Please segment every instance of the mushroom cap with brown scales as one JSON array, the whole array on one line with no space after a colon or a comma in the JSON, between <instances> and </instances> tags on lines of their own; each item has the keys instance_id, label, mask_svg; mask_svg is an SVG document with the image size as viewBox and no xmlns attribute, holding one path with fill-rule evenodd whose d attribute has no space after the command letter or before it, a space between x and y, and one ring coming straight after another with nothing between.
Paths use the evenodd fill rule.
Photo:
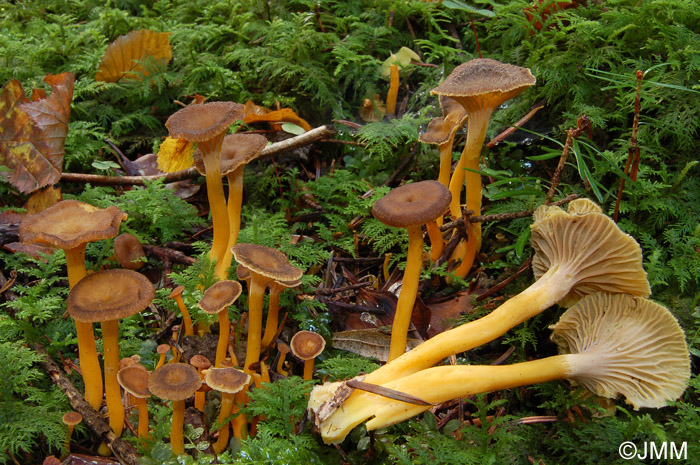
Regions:
<instances>
[{"instance_id":1,"label":"mushroom cap with brown scales","mask_svg":"<svg viewBox=\"0 0 700 465\"><path fill-rule=\"evenodd\" d=\"M559 347L560 353L573 354L586 353L585 357L572 356L568 359L572 375L567 377L599 396L614 398L622 394L635 409L642 407L659 408L676 399L685 391L690 374L690 357L684 334L673 315L664 307L647 299L623 294L611 294L597 293L583 298L574 306L565 312L557 323L549 327L554 331L551 338Z\"/></svg>"},{"instance_id":2,"label":"mushroom cap with brown scales","mask_svg":"<svg viewBox=\"0 0 700 465\"><path fill-rule=\"evenodd\" d=\"M266 146L268 141L264 136L257 134L231 134L224 137L221 150L221 174L225 175L233 171L237 168L248 163L258 157ZM195 167L200 174L205 175L206 171L201 151L195 150L193 156Z\"/></svg>"},{"instance_id":3,"label":"mushroom cap with brown scales","mask_svg":"<svg viewBox=\"0 0 700 465\"><path fill-rule=\"evenodd\" d=\"M303 275L303 271L291 264L283 253L275 249L261 245L244 243L238 243L231 248L237 262L244 266L249 270L268 278L279 281L294 281L300 279Z\"/></svg>"},{"instance_id":4,"label":"mushroom cap with brown scales","mask_svg":"<svg viewBox=\"0 0 700 465\"><path fill-rule=\"evenodd\" d=\"M190 105L177 111L169 117L165 124L173 138L182 139L192 142L204 142L223 132L237 120L243 118L244 105L233 102L210 102Z\"/></svg>"},{"instance_id":5,"label":"mushroom cap with brown scales","mask_svg":"<svg viewBox=\"0 0 700 465\"><path fill-rule=\"evenodd\" d=\"M439 100L443 115L432 119L429 124L425 132L419 135L419 141L427 144L440 145L447 143L457 130L464 127L468 115L464 107L452 98L440 95Z\"/></svg>"},{"instance_id":6,"label":"mushroom cap with brown scales","mask_svg":"<svg viewBox=\"0 0 700 465\"><path fill-rule=\"evenodd\" d=\"M234 394L245 388L251 381L251 376L238 369L231 367L224 368L212 368L205 371L205 382L211 389L228 394Z\"/></svg>"},{"instance_id":7,"label":"mushroom cap with brown scales","mask_svg":"<svg viewBox=\"0 0 700 465\"><path fill-rule=\"evenodd\" d=\"M114 269L96 272L83 278L70 290L67 302L68 313L77 321L91 323L121 319L138 313L146 308L152 301L155 296L155 289L152 283L143 275L135 271L123 269Z\"/></svg>"},{"instance_id":8,"label":"mushroom cap with brown scales","mask_svg":"<svg viewBox=\"0 0 700 465\"><path fill-rule=\"evenodd\" d=\"M131 365L119 370L117 374L117 379L121 387L132 396L140 398L149 398L151 395L148 385L150 373L139 365Z\"/></svg>"},{"instance_id":9,"label":"mushroom cap with brown scales","mask_svg":"<svg viewBox=\"0 0 700 465\"><path fill-rule=\"evenodd\" d=\"M298 331L293 337L289 345L293 354L299 359L304 361L312 359L316 357L322 353L325 347L325 340L320 334L310 331Z\"/></svg>"},{"instance_id":10,"label":"mushroom cap with brown scales","mask_svg":"<svg viewBox=\"0 0 700 465\"><path fill-rule=\"evenodd\" d=\"M470 110L486 107L496 108L504 102L518 95L526 89L536 83L536 79L532 74L529 69L486 58L480 58L471 60L456 67L441 84L431 90L431 94L436 94L452 98Z\"/></svg>"},{"instance_id":11,"label":"mushroom cap with brown scales","mask_svg":"<svg viewBox=\"0 0 700 465\"><path fill-rule=\"evenodd\" d=\"M73 200L64 200L36 214L26 216L22 221L19 227L19 235L22 242L28 244L34 243L44 245L50 245L64 249L73 249L84 243L112 238L118 234L120 223L125 220L127 215L114 205L105 209L101 209L86 203Z\"/></svg>"},{"instance_id":12,"label":"mushroom cap with brown scales","mask_svg":"<svg viewBox=\"0 0 700 465\"><path fill-rule=\"evenodd\" d=\"M81 423L83 418L79 412L73 411L69 411L63 415L62 420L63 423L68 426L75 426Z\"/></svg>"},{"instance_id":13,"label":"mushroom cap with brown scales","mask_svg":"<svg viewBox=\"0 0 700 465\"><path fill-rule=\"evenodd\" d=\"M586 199L577 199L570 203L567 212L559 207L551 206L540 206L533 215L534 221L531 227L531 242L534 252L532 263L534 276L538 279L554 266L566 265L578 283L558 304L568 307L584 296L596 292L623 293L646 297L651 293L646 273L643 268L641 249L635 239L620 230L613 220L601 212L596 204Z\"/></svg>"},{"instance_id":14,"label":"mushroom cap with brown scales","mask_svg":"<svg viewBox=\"0 0 700 465\"><path fill-rule=\"evenodd\" d=\"M239 264L236 269L236 274L239 280L248 281L250 278L250 271L244 266L240 264Z\"/></svg>"},{"instance_id":15,"label":"mushroom cap with brown scales","mask_svg":"<svg viewBox=\"0 0 700 465\"><path fill-rule=\"evenodd\" d=\"M235 302L242 292L242 287L237 281L227 280L217 282L208 288L204 293L198 304L199 308L205 312L211 314L216 314Z\"/></svg>"},{"instance_id":16,"label":"mushroom cap with brown scales","mask_svg":"<svg viewBox=\"0 0 700 465\"><path fill-rule=\"evenodd\" d=\"M140 269L144 264L145 253L143 247L138 239L133 235L128 233L124 233L117 236L114 241L114 253L117 260L123 268L134 270Z\"/></svg>"},{"instance_id":17,"label":"mushroom cap with brown scales","mask_svg":"<svg viewBox=\"0 0 700 465\"><path fill-rule=\"evenodd\" d=\"M148 381L148 387L151 393L156 396L163 399L177 401L184 400L192 396L202 386L202 381L196 368L188 364L180 363L169 363L153 371Z\"/></svg>"},{"instance_id":18,"label":"mushroom cap with brown scales","mask_svg":"<svg viewBox=\"0 0 700 465\"><path fill-rule=\"evenodd\" d=\"M212 365L208 358L200 354L196 354L190 358L189 363L196 368L204 370L210 368Z\"/></svg>"},{"instance_id":19,"label":"mushroom cap with brown scales","mask_svg":"<svg viewBox=\"0 0 700 465\"><path fill-rule=\"evenodd\" d=\"M170 345L168 344L161 344L157 346L156 351L159 355L164 355L168 353L171 349Z\"/></svg>"},{"instance_id":20,"label":"mushroom cap with brown scales","mask_svg":"<svg viewBox=\"0 0 700 465\"><path fill-rule=\"evenodd\" d=\"M405 227L425 224L441 216L449 206L451 199L450 191L439 181L427 180L404 185L396 188L382 198L375 202L372 208L373 215L384 224L395 227Z\"/></svg>"}]
</instances>

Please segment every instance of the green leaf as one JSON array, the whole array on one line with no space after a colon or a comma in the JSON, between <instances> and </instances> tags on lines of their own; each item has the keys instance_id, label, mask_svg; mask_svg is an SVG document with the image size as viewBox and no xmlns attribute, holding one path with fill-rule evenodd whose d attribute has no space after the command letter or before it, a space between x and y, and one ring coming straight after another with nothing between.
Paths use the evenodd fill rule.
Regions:
<instances>
[{"instance_id":1,"label":"green leaf","mask_svg":"<svg viewBox=\"0 0 700 465\"><path fill-rule=\"evenodd\" d=\"M446 0L442 2L443 6L454 9L462 10L467 12L484 16L491 18L495 17L496 15L493 11L485 9L480 9L469 5L459 0Z\"/></svg>"}]
</instances>

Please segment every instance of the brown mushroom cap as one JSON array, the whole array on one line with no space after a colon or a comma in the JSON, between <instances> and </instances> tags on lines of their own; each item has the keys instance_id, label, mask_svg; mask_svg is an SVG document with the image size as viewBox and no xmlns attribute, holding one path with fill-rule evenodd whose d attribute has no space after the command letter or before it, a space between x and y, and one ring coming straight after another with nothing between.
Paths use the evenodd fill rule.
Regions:
<instances>
[{"instance_id":1,"label":"brown mushroom cap","mask_svg":"<svg viewBox=\"0 0 700 465\"><path fill-rule=\"evenodd\" d=\"M185 289L185 287L181 285L182 286L177 286L177 287L173 289L169 295L169 298L174 298L177 296L181 296L183 292Z\"/></svg>"},{"instance_id":2,"label":"brown mushroom cap","mask_svg":"<svg viewBox=\"0 0 700 465\"><path fill-rule=\"evenodd\" d=\"M300 331L295 334L290 342L290 347L293 354L298 358L305 361L316 357L321 354L325 347L325 340L320 334L310 331Z\"/></svg>"},{"instance_id":3,"label":"brown mushroom cap","mask_svg":"<svg viewBox=\"0 0 700 465\"><path fill-rule=\"evenodd\" d=\"M233 303L240 295L242 291L242 286L236 281L228 280L224 280L215 283L206 290L203 295L198 304L199 308L205 312L211 314L216 314Z\"/></svg>"},{"instance_id":4,"label":"brown mushroom cap","mask_svg":"<svg viewBox=\"0 0 700 465\"><path fill-rule=\"evenodd\" d=\"M281 341L277 344L278 351L283 354L288 354L291 350L291 349L288 344L285 343Z\"/></svg>"},{"instance_id":5,"label":"brown mushroom cap","mask_svg":"<svg viewBox=\"0 0 700 465\"><path fill-rule=\"evenodd\" d=\"M668 401L677 399L684 391L690 376L690 359L684 333L671 313L664 307L646 299L622 294L608 294L598 293L583 298L574 306L565 312L557 323L550 327L554 332L551 338L558 344L561 353L585 353L586 357L570 357L572 376L566 376L600 396L615 398L620 394L636 409L643 407L664 407Z\"/></svg>"},{"instance_id":6,"label":"brown mushroom cap","mask_svg":"<svg viewBox=\"0 0 700 465\"><path fill-rule=\"evenodd\" d=\"M453 98L470 110L489 106L493 108L518 95L528 87L535 84L536 80L529 69L485 58L471 60L456 67L450 75L438 86L431 90L432 94L442 95Z\"/></svg>"},{"instance_id":7,"label":"brown mushroom cap","mask_svg":"<svg viewBox=\"0 0 700 465\"><path fill-rule=\"evenodd\" d=\"M114 253L117 260L123 268L134 270L138 270L144 265L143 258L145 258L145 252L139 240L131 234L127 233L123 233L116 237L114 241Z\"/></svg>"},{"instance_id":8,"label":"brown mushroom cap","mask_svg":"<svg viewBox=\"0 0 700 465\"><path fill-rule=\"evenodd\" d=\"M437 181L427 180L401 186L390 191L387 195L375 202L372 208L373 215L380 221L390 226L397 227L405 227L425 224L438 218L449 206L451 199L451 194L448 188Z\"/></svg>"},{"instance_id":9,"label":"brown mushroom cap","mask_svg":"<svg viewBox=\"0 0 700 465\"><path fill-rule=\"evenodd\" d=\"M442 117L433 118L429 124L427 130L419 136L419 141L425 143L436 145L442 145L449 141L455 132L464 126L468 115L464 107L452 98L440 95L439 100L443 115Z\"/></svg>"},{"instance_id":10,"label":"brown mushroom cap","mask_svg":"<svg viewBox=\"0 0 700 465\"><path fill-rule=\"evenodd\" d=\"M117 380L123 389L135 397L142 398L148 398L151 394L148 385L150 374L149 372L138 365L131 365L119 370L117 374Z\"/></svg>"},{"instance_id":11,"label":"brown mushroom cap","mask_svg":"<svg viewBox=\"0 0 700 465\"><path fill-rule=\"evenodd\" d=\"M540 206L533 216L535 220L531 227L532 232L531 243L535 254L531 263L535 277L539 278L553 266L568 266L577 283L571 291L559 304L565 306L570 306L583 296L596 292L623 293L646 297L651 292L643 266L641 250L635 239L621 231L611 219L602 213L594 203L585 199L578 199L570 204L568 213L559 207L549 206Z\"/></svg>"},{"instance_id":12,"label":"brown mushroom cap","mask_svg":"<svg viewBox=\"0 0 700 465\"><path fill-rule=\"evenodd\" d=\"M239 392L247 385L250 384L251 376L238 369L230 367L224 368L212 368L205 371L205 381L208 386L214 390L221 392L232 394Z\"/></svg>"},{"instance_id":13,"label":"brown mushroom cap","mask_svg":"<svg viewBox=\"0 0 700 465\"><path fill-rule=\"evenodd\" d=\"M63 423L67 425L68 426L75 426L82 422L82 416L80 413L73 411L68 411L70 412L65 413L62 418Z\"/></svg>"},{"instance_id":14,"label":"brown mushroom cap","mask_svg":"<svg viewBox=\"0 0 700 465\"><path fill-rule=\"evenodd\" d=\"M161 344L157 346L157 348L156 352L161 355L167 354L170 350L171 348L169 344Z\"/></svg>"},{"instance_id":15,"label":"brown mushroom cap","mask_svg":"<svg viewBox=\"0 0 700 465\"><path fill-rule=\"evenodd\" d=\"M170 363L162 366L154 371L149 378L148 383L148 388L152 394L163 399L179 401L184 400L192 396L201 386L202 382L199 374L196 368L188 364L180 363Z\"/></svg>"},{"instance_id":16,"label":"brown mushroom cap","mask_svg":"<svg viewBox=\"0 0 700 465\"><path fill-rule=\"evenodd\" d=\"M117 235L121 221L126 220L126 214L114 205L103 210L89 204L73 200L64 200L34 215L28 215L22 221L19 227L19 235L22 242L28 244L35 243L43 245L51 245L64 249L72 249L84 243L111 238Z\"/></svg>"},{"instance_id":17,"label":"brown mushroom cap","mask_svg":"<svg viewBox=\"0 0 700 465\"><path fill-rule=\"evenodd\" d=\"M250 271L244 266L240 264L239 264L236 269L236 274L239 280L248 281L250 278Z\"/></svg>"},{"instance_id":18,"label":"brown mushroom cap","mask_svg":"<svg viewBox=\"0 0 700 465\"><path fill-rule=\"evenodd\" d=\"M209 359L201 354L196 354L190 358L190 364L196 368L201 369L209 369L212 365Z\"/></svg>"},{"instance_id":19,"label":"brown mushroom cap","mask_svg":"<svg viewBox=\"0 0 700 465\"><path fill-rule=\"evenodd\" d=\"M302 270L292 265L283 253L275 249L268 247L255 244L238 243L232 247L232 251L237 261L251 271L272 279L280 281L293 281L301 278L303 274Z\"/></svg>"},{"instance_id":20,"label":"brown mushroom cap","mask_svg":"<svg viewBox=\"0 0 700 465\"><path fill-rule=\"evenodd\" d=\"M77 321L90 323L120 319L136 314L146 308L151 302L155 296L155 289L152 283L143 275L135 271L122 269L114 269L96 272L83 278L70 290L67 302L68 313Z\"/></svg>"},{"instance_id":21,"label":"brown mushroom cap","mask_svg":"<svg viewBox=\"0 0 700 465\"><path fill-rule=\"evenodd\" d=\"M237 120L243 117L244 105L232 102L210 102L201 104L193 104L181 109L170 116L165 124L173 138L182 139L193 142L204 142L223 132Z\"/></svg>"},{"instance_id":22,"label":"brown mushroom cap","mask_svg":"<svg viewBox=\"0 0 700 465\"><path fill-rule=\"evenodd\" d=\"M231 134L224 137L221 150L221 171L222 175L228 174L237 168L248 163L258 157L267 144L267 140L264 136L257 134ZM206 173L201 151L195 150L193 156L196 169L200 174L205 175Z\"/></svg>"}]
</instances>

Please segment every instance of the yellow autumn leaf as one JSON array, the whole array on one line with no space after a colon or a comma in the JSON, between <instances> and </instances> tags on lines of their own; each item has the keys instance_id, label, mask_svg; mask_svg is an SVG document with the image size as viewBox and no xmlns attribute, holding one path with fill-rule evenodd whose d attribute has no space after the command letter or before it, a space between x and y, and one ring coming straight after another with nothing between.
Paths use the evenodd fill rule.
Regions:
<instances>
[{"instance_id":1,"label":"yellow autumn leaf","mask_svg":"<svg viewBox=\"0 0 700 465\"><path fill-rule=\"evenodd\" d=\"M173 172L183 170L193 166L193 160L194 144L183 139L179 139L167 137L159 146L158 157L158 168L164 172Z\"/></svg>"},{"instance_id":2,"label":"yellow autumn leaf","mask_svg":"<svg viewBox=\"0 0 700 465\"><path fill-rule=\"evenodd\" d=\"M161 60L166 63L172 58L171 48L169 40L170 33L159 33L149 30L138 30L119 37L109 45L99 66L95 79L96 81L111 82L117 82L123 78L139 80L145 75L149 74L147 67L143 66L143 60L148 59Z\"/></svg>"}]
</instances>

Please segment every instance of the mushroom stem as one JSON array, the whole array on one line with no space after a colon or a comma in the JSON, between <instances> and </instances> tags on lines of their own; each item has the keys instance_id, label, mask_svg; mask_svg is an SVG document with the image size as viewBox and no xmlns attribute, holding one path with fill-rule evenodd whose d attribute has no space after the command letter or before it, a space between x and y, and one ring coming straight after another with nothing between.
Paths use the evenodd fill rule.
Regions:
<instances>
[{"instance_id":1,"label":"mushroom stem","mask_svg":"<svg viewBox=\"0 0 700 465\"><path fill-rule=\"evenodd\" d=\"M149 418L146 399L140 397L132 396L135 404L138 410L138 416L139 420L138 429L138 437L144 439L148 437L149 427Z\"/></svg>"},{"instance_id":2,"label":"mushroom stem","mask_svg":"<svg viewBox=\"0 0 700 465\"><path fill-rule=\"evenodd\" d=\"M101 323L104 355L105 387L105 394L110 427L117 437L120 437L123 430L125 414L121 398L121 389L117 379L117 373L119 370L119 355L118 332L119 324L118 320L109 320Z\"/></svg>"},{"instance_id":3,"label":"mushroom stem","mask_svg":"<svg viewBox=\"0 0 700 465\"><path fill-rule=\"evenodd\" d=\"M274 282L270 287L270 293L267 318L266 321L265 329L261 344L262 347L268 347L277 333L279 310L279 302L281 291L284 289L280 286L276 286Z\"/></svg>"},{"instance_id":4,"label":"mushroom stem","mask_svg":"<svg viewBox=\"0 0 700 465\"><path fill-rule=\"evenodd\" d=\"M235 394L223 392L221 394L221 402L220 413L217 422L220 426L218 430L219 435L217 440L213 445L214 453L219 454L224 451L228 445L230 433L229 430L229 423L228 418L231 414L235 398Z\"/></svg>"},{"instance_id":5,"label":"mushroom stem","mask_svg":"<svg viewBox=\"0 0 700 465\"><path fill-rule=\"evenodd\" d=\"M390 86L387 94L386 111L386 115L393 115L395 112L398 93L399 85L399 70L397 64L391 64L390 67Z\"/></svg>"},{"instance_id":6,"label":"mushroom stem","mask_svg":"<svg viewBox=\"0 0 700 465\"><path fill-rule=\"evenodd\" d=\"M248 303L248 330L246 356L243 368L245 373L251 374L250 365L259 361L261 346L263 299L268 279L252 271L252 278L250 283Z\"/></svg>"},{"instance_id":7,"label":"mushroom stem","mask_svg":"<svg viewBox=\"0 0 700 465\"><path fill-rule=\"evenodd\" d=\"M240 413L239 405L245 405L249 402L249 398L246 392L247 388L235 394L235 403L231 411L231 414L239 414L231 420L231 424L233 432L233 436L238 439L243 439L247 436L246 430L247 420L244 414Z\"/></svg>"},{"instance_id":8,"label":"mushroom stem","mask_svg":"<svg viewBox=\"0 0 700 465\"><path fill-rule=\"evenodd\" d=\"M181 294L177 294L173 296L182 314L185 328L185 336L190 336L194 334L192 320Z\"/></svg>"},{"instance_id":9,"label":"mushroom stem","mask_svg":"<svg viewBox=\"0 0 700 465\"><path fill-rule=\"evenodd\" d=\"M451 167L452 163L452 153L454 138L454 132L446 143L439 145L440 159L440 168L439 172L438 181L444 185L444 186L449 188L450 174Z\"/></svg>"},{"instance_id":10,"label":"mushroom stem","mask_svg":"<svg viewBox=\"0 0 700 465\"><path fill-rule=\"evenodd\" d=\"M303 380L310 380L313 378L314 368L314 358L304 361Z\"/></svg>"},{"instance_id":11,"label":"mushroom stem","mask_svg":"<svg viewBox=\"0 0 700 465\"><path fill-rule=\"evenodd\" d=\"M185 404L184 400L174 400L172 402L173 412L171 428L171 434L170 441L174 454L180 455L185 453L183 432Z\"/></svg>"},{"instance_id":12,"label":"mushroom stem","mask_svg":"<svg viewBox=\"0 0 700 465\"><path fill-rule=\"evenodd\" d=\"M229 234L228 243L225 253L220 262L221 267L225 273L231 265L233 255L230 248L236 244L240 228L243 191L243 172L245 165L241 165L232 172L227 175L229 190L227 206L227 210L229 225Z\"/></svg>"},{"instance_id":13,"label":"mushroom stem","mask_svg":"<svg viewBox=\"0 0 700 465\"><path fill-rule=\"evenodd\" d=\"M402 285L396 308L391 335L390 350L388 361L392 361L405 353L407 336L409 326L417 292L422 264L422 251L423 243L421 225L413 225L407 227L409 238L408 251Z\"/></svg>"},{"instance_id":14,"label":"mushroom stem","mask_svg":"<svg viewBox=\"0 0 700 465\"><path fill-rule=\"evenodd\" d=\"M215 367L219 368L226 357L230 330L230 321L228 313L228 307L224 307L218 314L219 328L219 334L216 352Z\"/></svg>"},{"instance_id":15,"label":"mushroom stem","mask_svg":"<svg viewBox=\"0 0 700 465\"><path fill-rule=\"evenodd\" d=\"M434 264L440 257L444 249L444 243L442 233L440 230L436 219L436 221L427 222L426 226L431 245L430 259ZM438 219L442 220L442 215Z\"/></svg>"}]
</instances>

